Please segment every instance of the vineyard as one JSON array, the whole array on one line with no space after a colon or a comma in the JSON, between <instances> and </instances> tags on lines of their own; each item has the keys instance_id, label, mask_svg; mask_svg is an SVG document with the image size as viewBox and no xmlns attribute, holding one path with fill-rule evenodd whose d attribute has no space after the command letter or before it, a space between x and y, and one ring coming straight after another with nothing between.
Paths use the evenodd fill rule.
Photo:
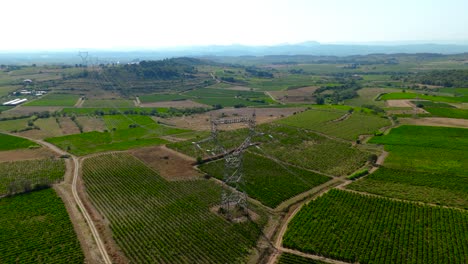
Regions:
<instances>
[{"instance_id":1,"label":"vineyard","mask_svg":"<svg viewBox=\"0 0 468 264\"><path fill-rule=\"evenodd\" d=\"M26 139L8 135L0 133L0 143L1 141L0 147L0 151L19 149L38 146L37 144L31 141Z\"/></svg>"},{"instance_id":2,"label":"vineyard","mask_svg":"<svg viewBox=\"0 0 468 264\"><path fill-rule=\"evenodd\" d=\"M288 253L283 253L279 258L277 264L325 264L324 262L318 261L311 259Z\"/></svg>"},{"instance_id":3,"label":"vineyard","mask_svg":"<svg viewBox=\"0 0 468 264\"><path fill-rule=\"evenodd\" d=\"M439 108L429 107L431 108L426 108L424 109L430 113L430 114L434 116L451 118L468 119L468 109L464 109L446 108Z\"/></svg>"},{"instance_id":4,"label":"vineyard","mask_svg":"<svg viewBox=\"0 0 468 264\"><path fill-rule=\"evenodd\" d=\"M282 165L278 162L272 160L258 155L247 152L244 156L243 169L244 174L245 190L248 195L258 200L264 204L273 208L280 204L281 202L321 184L329 180L329 177L314 173L288 165ZM218 161L207 163L200 166L203 171L219 179L223 179L224 160L218 160Z\"/></svg>"},{"instance_id":5,"label":"vineyard","mask_svg":"<svg viewBox=\"0 0 468 264\"><path fill-rule=\"evenodd\" d=\"M62 180L65 172L65 164L63 160L59 159L43 159L39 160L29 160L10 162L0 162L0 195L20 193L26 191L34 189L39 186L45 186Z\"/></svg>"},{"instance_id":6,"label":"vineyard","mask_svg":"<svg viewBox=\"0 0 468 264\"><path fill-rule=\"evenodd\" d=\"M467 229L468 215L466 211L394 201L384 198L372 198L368 196L355 194L346 191L332 190L328 193L316 199L302 208L289 224L283 242L285 247L346 261L364 263L466 263L468 259Z\"/></svg>"},{"instance_id":7,"label":"vineyard","mask_svg":"<svg viewBox=\"0 0 468 264\"><path fill-rule=\"evenodd\" d=\"M122 153L97 156L84 160L83 177L87 192L92 202L97 209L110 223L114 238L129 260L136 263L225 263L242 262L250 252L255 244L260 234L259 225L264 225L264 216L260 217L258 224L249 221L242 223L231 223L209 210L220 202L221 187L211 181L202 179L198 180L175 182L168 182L131 155ZM261 211L256 210L258 214L263 215Z\"/></svg>"},{"instance_id":8,"label":"vineyard","mask_svg":"<svg viewBox=\"0 0 468 264\"><path fill-rule=\"evenodd\" d=\"M391 169L392 168L381 167L375 172L369 175L364 179L355 182L346 188L396 198L430 203L463 208L468 209L468 176L458 175L443 173L419 172L415 171Z\"/></svg>"},{"instance_id":9,"label":"vineyard","mask_svg":"<svg viewBox=\"0 0 468 264\"><path fill-rule=\"evenodd\" d=\"M345 111L333 110L326 111L322 110L310 110L278 121L279 123L302 128L308 129L326 134L332 136L348 140L354 140L358 139L359 135L369 134L373 134L381 128L390 125L390 121L386 118L373 114L352 113L347 116Z\"/></svg>"},{"instance_id":10,"label":"vineyard","mask_svg":"<svg viewBox=\"0 0 468 264\"><path fill-rule=\"evenodd\" d=\"M351 144L341 142L324 137L304 129L277 124L265 124L258 126L256 130L260 135L253 137L254 142L260 143L259 148L250 148L251 151L267 157L279 160L286 163L327 174L340 176L350 174L364 165L368 158L369 154L351 146ZM225 148L229 149L240 144L247 134L245 129L222 132L219 136L221 142L226 142ZM193 140L168 144L169 147L178 151L194 157L202 155L192 144ZM207 144L200 146L204 149L212 149L213 145Z\"/></svg>"},{"instance_id":11,"label":"vineyard","mask_svg":"<svg viewBox=\"0 0 468 264\"><path fill-rule=\"evenodd\" d=\"M48 94L44 96L39 99L29 102L24 105L28 106L74 106L80 96L79 95L71 94L61 94L55 93L57 94Z\"/></svg>"},{"instance_id":12,"label":"vineyard","mask_svg":"<svg viewBox=\"0 0 468 264\"><path fill-rule=\"evenodd\" d=\"M0 263L83 263L84 257L78 240L67 212L62 202L52 189L47 189L25 194L0 199Z\"/></svg>"}]
</instances>

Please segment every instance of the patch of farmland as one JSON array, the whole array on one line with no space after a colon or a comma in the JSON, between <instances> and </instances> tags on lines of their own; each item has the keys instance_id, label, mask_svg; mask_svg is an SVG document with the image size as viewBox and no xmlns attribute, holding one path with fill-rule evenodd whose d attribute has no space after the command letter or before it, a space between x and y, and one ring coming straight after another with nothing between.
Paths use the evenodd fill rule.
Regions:
<instances>
[{"instance_id":1,"label":"patch of farmland","mask_svg":"<svg viewBox=\"0 0 468 264\"><path fill-rule=\"evenodd\" d=\"M71 94L64 94L52 93L44 96L36 100L26 103L25 106L74 106L80 96L79 95Z\"/></svg>"},{"instance_id":2,"label":"patch of farmland","mask_svg":"<svg viewBox=\"0 0 468 264\"><path fill-rule=\"evenodd\" d=\"M329 180L329 177L287 165L283 165L270 159L254 154L247 152L244 156L243 168L245 185L243 187L248 195L258 200L264 204L272 208L276 207L282 202L300 193L304 192ZM222 180L224 169L224 159L200 165L200 169L210 175Z\"/></svg>"},{"instance_id":3,"label":"patch of farmland","mask_svg":"<svg viewBox=\"0 0 468 264\"><path fill-rule=\"evenodd\" d=\"M112 115L125 114L129 115L138 114L150 114L151 112L160 113L166 113L168 110L168 108L141 108L137 107L131 108L114 108L98 107L96 108L65 108L61 111L69 116L74 114L78 116L89 115Z\"/></svg>"},{"instance_id":4,"label":"patch of farmland","mask_svg":"<svg viewBox=\"0 0 468 264\"><path fill-rule=\"evenodd\" d=\"M285 247L350 262L371 263L462 263L468 262L468 244L463 242L468 235L468 230L465 225L468 221L468 213L464 211L439 207L418 205L413 203L393 201L385 198L376 198L338 190L331 191L304 206L290 222L283 241Z\"/></svg>"},{"instance_id":5,"label":"patch of farmland","mask_svg":"<svg viewBox=\"0 0 468 264\"><path fill-rule=\"evenodd\" d=\"M20 118L22 119L8 120L4 121L0 121L0 131L9 132L15 132L26 129L29 125L28 124L29 118Z\"/></svg>"},{"instance_id":6,"label":"patch of farmland","mask_svg":"<svg viewBox=\"0 0 468 264\"><path fill-rule=\"evenodd\" d=\"M147 116L135 115L105 115L107 116L103 116L104 123L108 130L119 129L117 130L124 129L129 129L131 125L136 126L138 126L148 128L154 128L158 126L151 117Z\"/></svg>"},{"instance_id":7,"label":"patch of farmland","mask_svg":"<svg viewBox=\"0 0 468 264\"><path fill-rule=\"evenodd\" d=\"M402 170L380 167L377 171L354 183L348 186L349 189L360 191L402 199L418 201L449 206L453 206L468 209L468 175L459 175L442 172L437 173L413 171L409 170Z\"/></svg>"},{"instance_id":8,"label":"patch of farmland","mask_svg":"<svg viewBox=\"0 0 468 264\"><path fill-rule=\"evenodd\" d=\"M79 134L80 132L80 130L76 123L69 117L59 117L58 119L60 128L63 135Z\"/></svg>"},{"instance_id":9,"label":"patch of farmland","mask_svg":"<svg viewBox=\"0 0 468 264\"><path fill-rule=\"evenodd\" d=\"M25 160L29 160L49 158L54 158L58 157L58 154L45 147L35 147L33 148L27 148L0 151L0 162Z\"/></svg>"},{"instance_id":10,"label":"patch of farmland","mask_svg":"<svg viewBox=\"0 0 468 264\"><path fill-rule=\"evenodd\" d=\"M26 191L34 189L39 186L45 186L59 181L63 178L65 171L65 162L61 159L41 159L37 160L30 160L10 162L0 162L0 195L20 193Z\"/></svg>"},{"instance_id":11,"label":"patch of farmland","mask_svg":"<svg viewBox=\"0 0 468 264\"><path fill-rule=\"evenodd\" d=\"M0 151L11 150L16 149L20 149L32 147L36 147L39 146L35 143L29 140L22 138L9 135L0 133L0 143L1 141L0 147Z\"/></svg>"},{"instance_id":12,"label":"patch of farmland","mask_svg":"<svg viewBox=\"0 0 468 264\"><path fill-rule=\"evenodd\" d=\"M111 108L127 108L134 107L135 105L133 101L134 100L120 99L86 99L83 104L82 107L89 107L94 108L98 107Z\"/></svg>"},{"instance_id":13,"label":"patch of farmland","mask_svg":"<svg viewBox=\"0 0 468 264\"><path fill-rule=\"evenodd\" d=\"M191 97L183 95L184 94L154 94L150 95L145 95L139 96L141 103L151 103L158 102L177 101L182 101L191 98Z\"/></svg>"},{"instance_id":14,"label":"patch of farmland","mask_svg":"<svg viewBox=\"0 0 468 264\"><path fill-rule=\"evenodd\" d=\"M326 134L332 136L348 140L354 140L358 139L359 135L372 134L382 128L391 124L387 118L372 114L353 113L346 116L347 112L335 110L330 111L320 110L310 110L281 120L277 123L308 129Z\"/></svg>"},{"instance_id":15,"label":"patch of farmland","mask_svg":"<svg viewBox=\"0 0 468 264\"><path fill-rule=\"evenodd\" d=\"M225 107L229 107L241 104L246 105L244 106L263 105L268 104L271 100L271 98L267 97L264 93L260 92L252 91L239 91L222 89L208 88L198 89L189 91L183 94L192 98L191 100L204 104L208 105L212 105L219 104Z\"/></svg>"},{"instance_id":16,"label":"patch of farmland","mask_svg":"<svg viewBox=\"0 0 468 264\"><path fill-rule=\"evenodd\" d=\"M357 91L358 97L350 99L345 100L345 104L357 107L359 107L366 104L369 105L376 105L380 107L384 107L386 103L382 101L378 101L374 100L378 97L379 94L387 92L397 92L401 90L399 89L385 88L362 88Z\"/></svg>"},{"instance_id":17,"label":"patch of farmland","mask_svg":"<svg viewBox=\"0 0 468 264\"><path fill-rule=\"evenodd\" d=\"M294 254L286 253L282 253L279 258L277 264L325 264L325 262L323 262L300 256Z\"/></svg>"},{"instance_id":18,"label":"patch of farmland","mask_svg":"<svg viewBox=\"0 0 468 264\"><path fill-rule=\"evenodd\" d=\"M0 199L0 263L84 263L84 256L70 219L63 203L52 189L48 189Z\"/></svg>"},{"instance_id":19,"label":"patch of farmland","mask_svg":"<svg viewBox=\"0 0 468 264\"><path fill-rule=\"evenodd\" d=\"M429 107L424 109L429 112L432 116L444 117L451 118L468 119L468 109L445 108L440 108Z\"/></svg>"},{"instance_id":20,"label":"patch of farmland","mask_svg":"<svg viewBox=\"0 0 468 264\"><path fill-rule=\"evenodd\" d=\"M207 180L201 180L168 182L146 166L140 161L128 154L119 154L101 155L86 159L83 168L83 178L88 195L96 208L108 221L113 234L113 238L129 260L136 263L221 263L244 262L246 257L254 246L260 234L258 225L252 222L234 223L228 222L209 210L220 202L221 186Z\"/></svg>"},{"instance_id":21,"label":"patch of farmland","mask_svg":"<svg viewBox=\"0 0 468 264\"><path fill-rule=\"evenodd\" d=\"M41 139L49 137L61 136L63 135L62 130L56 120L56 118L51 117L49 118L41 118L34 121L34 125L38 127L39 129L28 130L20 133L19 134L26 137L37 139Z\"/></svg>"},{"instance_id":22,"label":"patch of farmland","mask_svg":"<svg viewBox=\"0 0 468 264\"><path fill-rule=\"evenodd\" d=\"M455 103L468 102L468 96L454 97L443 96L427 95L415 93L411 93L407 92L406 93L400 92L402 93L391 93L385 94L380 97L380 100L387 100L408 99L418 99L434 101L438 102Z\"/></svg>"},{"instance_id":23,"label":"patch of farmland","mask_svg":"<svg viewBox=\"0 0 468 264\"><path fill-rule=\"evenodd\" d=\"M179 100L177 101L168 101L149 103L143 103L142 102L141 107L147 107L168 108L196 108L200 107L204 108L208 108L211 106L204 104L198 103L191 100Z\"/></svg>"},{"instance_id":24,"label":"patch of farmland","mask_svg":"<svg viewBox=\"0 0 468 264\"><path fill-rule=\"evenodd\" d=\"M300 128L271 123L257 126L256 132L263 133L263 136L257 136L253 138L253 142L261 143L259 148L250 148L251 151L256 152L267 157L279 160L296 166L318 171L322 173L334 175L346 175L356 170L364 165L367 160L369 154L352 147L350 143L339 142ZM222 132L219 135L220 142L224 142L227 149L241 144L247 134L247 130L241 129ZM172 143L168 145L169 147L193 157L200 156L200 151L192 145L193 139L188 141ZM213 145L208 142L201 145L202 149L212 149Z\"/></svg>"},{"instance_id":25,"label":"patch of farmland","mask_svg":"<svg viewBox=\"0 0 468 264\"><path fill-rule=\"evenodd\" d=\"M82 126L83 130L83 132L100 131L100 132L105 131L106 127L102 118L101 117L93 116L77 116L76 119L78 123Z\"/></svg>"},{"instance_id":26,"label":"patch of farmland","mask_svg":"<svg viewBox=\"0 0 468 264\"><path fill-rule=\"evenodd\" d=\"M400 118L398 119L400 124L405 125L426 126L432 126L451 127L468 128L468 120L464 119L451 118L437 117L420 117L418 118Z\"/></svg>"},{"instance_id":27,"label":"patch of farmland","mask_svg":"<svg viewBox=\"0 0 468 264\"><path fill-rule=\"evenodd\" d=\"M450 93L459 96L459 95L468 96L468 88L440 88L439 91L445 93Z\"/></svg>"}]
</instances>

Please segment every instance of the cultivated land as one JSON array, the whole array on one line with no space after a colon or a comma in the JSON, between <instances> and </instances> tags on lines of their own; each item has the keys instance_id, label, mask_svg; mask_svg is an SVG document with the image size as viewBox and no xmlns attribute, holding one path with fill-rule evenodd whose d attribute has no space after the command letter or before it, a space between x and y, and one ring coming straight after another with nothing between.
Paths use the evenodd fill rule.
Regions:
<instances>
[{"instance_id":1,"label":"cultivated land","mask_svg":"<svg viewBox=\"0 0 468 264\"><path fill-rule=\"evenodd\" d=\"M83 263L84 259L78 240L62 201L58 197L52 189L47 189L17 196L2 198L0 200L0 263Z\"/></svg>"},{"instance_id":2,"label":"cultivated land","mask_svg":"<svg viewBox=\"0 0 468 264\"><path fill-rule=\"evenodd\" d=\"M109 222L114 238L127 257L134 262L156 262L179 263L193 262L216 263L241 262L253 247L260 234L259 226L252 222L238 223L230 223L209 210L218 203L221 190L220 186L211 181L201 180L169 182L162 178L155 172L147 167L140 161L127 154L112 154L98 156L86 159L84 163L83 177L88 195L96 208Z\"/></svg>"},{"instance_id":3,"label":"cultivated land","mask_svg":"<svg viewBox=\"0 0 468 264\"><path fill-rule=\"evenodd\" d=\"M50 206L44 199L34 199L38 204L25 202L23 207L31 211L15 215L11 223L25 226L18 233L0 232L7 254L0 253L0 262L43 263L83 263L82 255L66 242L58 260L54 245L31 250L37 244L69 240L55 237L57 225L66 233L76 231L87 263L306 263L466 263L467 167L466 129L453 129L449 127L466 127L468 56L431 54L375 54L349 57L294 56L182 58L90 67L40 65L34 66L0 65L0 103L25 96L29 103L18 106L0 106L0 130L28 138L36 142L0 135L0 159L3 181L0 186L18 194L0 198L0 204L44 192L18 193L51 184L63 200L73 224L31 215ZM221 182L224 166L221 157L213 157L214 144L206 142L196 149L193 143L210 136L210 119L249 116L256 112L257 134L244 155L245 190L249 197L250 219L244 217L231 222L219 213L222 188L236 191ZM232 124L219 134L220 141L228 149L239 146L247 134L243 126ZM47 235L35 230L38 222L42 225L54 224ZM21 94L21 90L46 90L47 96ZM11 241L28 242L30 247L8 246ZM81 257L69 257L70 249ZM422 126L399 126L409 124Z\"/></svg>"}]
</instances>

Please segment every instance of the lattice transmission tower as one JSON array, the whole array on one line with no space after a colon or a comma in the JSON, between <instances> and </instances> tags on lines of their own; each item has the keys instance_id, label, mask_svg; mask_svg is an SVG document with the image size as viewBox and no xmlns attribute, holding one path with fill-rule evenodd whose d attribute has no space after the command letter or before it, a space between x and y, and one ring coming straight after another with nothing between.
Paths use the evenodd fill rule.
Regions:
<instances>
[{"instance_id":1,"label":"lattice transmission tower","mask_svg":"<svg viewBox=\"0 0 468 264\"><path fill-rule=\"evenodd\" d=\"M243 169L243 156L245 149L252 145L252 137L255 135L256 117L255 111L251 117L238 117L230 119L211 119L211 134L209 138L195 143L199 148L201 142L211 141L214 145L212 151L213 155L218 155L224 157L224 182L228 185L233 187L238 191L232 191L224 188L221 195L221 207L229 219L233 217L232 213L236 210L240 209L246 211L247 207L247 195L244 188ZM240 123L246 125L249 131L244 141L233 149L228 149L223 145L218 136L219 134L219 126L225 125L238 124Z\"/></svg>"},{"instance_id":2,"label":"lattice transmission tower","mask_svg":"<svg viewBox=\"0 0 468 264\"><path fill-rule=\"evenodd\" d=\"M87 66L88 60L88 56L89 56L88 52L84 52L80 51L79 50L78 55L82 60L82 64L83 66Z\"/></svg>"}]
</instances>

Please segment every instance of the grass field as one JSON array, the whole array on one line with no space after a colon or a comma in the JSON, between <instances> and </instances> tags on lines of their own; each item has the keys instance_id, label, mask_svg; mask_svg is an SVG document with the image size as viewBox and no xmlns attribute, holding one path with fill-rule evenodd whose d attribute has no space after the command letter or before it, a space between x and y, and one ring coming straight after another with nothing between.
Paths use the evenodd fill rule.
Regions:
<instances>
[{"instance_id":1,"label":"grass field","mask_svg":"<svg viewBox=\"0 0 468 264\"><path fill-rule=\"evenodd\" d=\"M411 171L409 170L401 170L382 167L375 172L369 175L364 179L355 182L347 187L349 189L402 199L410 200L468 209L468 176L450 174L441 172L437 173Z\"/></svg>"},{"instance_id":2,"label":"grass field","mask_svg":"<svg viewBox=\"0 0 468 264\"><path fill-rule=\"evenodd\" d=\"M28 124L29 118L23 118L21 119L1 121L0 122L0 131L9 132L15 132L21 130L22 130L28 127Z\"/></svg>"},{"instance_id":3,"label":"grass field","mask_svg":"<svg viewBox=\"0 0 468 264\"><path fill-rule=\"evenodd\" d=\"M424 109L429 112L432 116L443 117L451 118L468 119L468 109L445 108L438 108L429 107Z\"/></svg>"},{"instance_id":4,"label":"grass field","mask_svg":"<svg viewBox=\"0 0 468 264\"><path fill-rule=\"evenodd\" d=\"M350 262L369 263L464 263L468 261L468 244L464 242L468 234L468 230L465 225L468 221L468 215L466 211L394 201L384 198L374 198L345 191L332 190L325 195L320 197L303 207L288 225L283 241L285 247Z\"/></svg>"},{"instance_id":5,"label":"grass field","mask_svg":"<svg viewBox=\"0 0 468 264\"><path fill-rule=\"evenodd\" d=\"M367 134L371 134L383 127L391 125L390 121L386 118L376 115L357 113L353 113L347 117L344 115L348 112L336 110L330 111L311 110L282 119L277 123L308 129L326 134L332 136L348 140L354 140L358 139L359 135ZM344 118L344 120L339 120L340 116Z\"/></svg>"},{"instance_id":6,"label":"grass field","mask_svg":"<svg viewBox=\"0 0 468 264\"><path fill-rule=\"evenodd\" d=\"M83 179L90 199L96 207L110 223L114 239L130 261L136 263L224 263L243 262L260 235L257 225L249 221L244 223L230 223L209 210L220 202L221 187L213 182L204 179L190 181L168 182L131 155L119 154L95 156L84 161Z\"/></svg>"},{"instance_id":7,"label":"grass field","mask_svg":"<svg viewBox=\"0 0 468 264\"><path fill-rule=\"evenodd\" d=\"M437 96L420 94L416 93L411 93L407 92L405 93L389 93L381 96L379 100L386 100L407 99L417 99L415 98L426 100L434 101L438 102L455 103L468 102L468 96L457 97Z\"/></svg>"},{"instance_id":8,"label":"grass field","mask_svg":"<svg viewBox=\"0 0 468 264\"><path fill-rule=\"evenodd\" d=\"M101 107L106 108L130 108L135 106L133 100L119 99L86 99L84 102L82 107L101 108Z\"/></svg>"},{"instance_id":9,"label":"grass field","mask_svg":"<svg viewBox=\"0 0 468 264\"><path fill-rule=\"evenodd\" d=\"M35 143L29 140L5 134L0 133L0 143L1 141L0 147L0 151L17 149L28 148L32 146L40 146Z\"/></svg>"},{"instance_id":10,"label":"grass field","mask_svg":"<svg viewBox=\"0 0 468 264\"><path fill-rule=\"evenodd\" d=\"M29 160L10 162L0 162L0 169L1 173L0 182L0 195L19 193L31 189L35 189L35 186L40 185L48 185L62 180L65 172L65 164L63 160L59 159L41 159L39 160Z\"/></svg>"},{"instance_id":11,"label":"grass field","mask_svg":"<svg viewBox=\"0 0 468 264\"><path fill-rule=\"evenodd\" d=\"M282 202L298 194L308 190L329 180L329 177L314 173L288 165L282 165L270 159L254 154L247 152L244 156L243 170L244 174L245 190L248 195L253 198L258 200L269 207L274 208ZM224 169L224 160L221 160L200 165L200 169L210 175L222 180Z\"/></svg>"},{"instance_id":12,"label":"grass field","mask_svg":"<svg viewBox=\"0 0 468 264\"><path fill-rule=\"evenodd\" d=\"M25 106L74 106L80 96L79 95L71 94L64 94L52 93L44 96L36 100L26 103Z\"/></svg>"},{"instance_id":13,"label":"grass field","mask_svg":"<svg viewBox=\"0 0 468 264\"><path fill-rule=\"evenodd\" d=\"M84 263L84 257L73 227L62 201L59 199L52 188L25 194L0 199L0 263Z\"/></svg>"}]
</instances>

